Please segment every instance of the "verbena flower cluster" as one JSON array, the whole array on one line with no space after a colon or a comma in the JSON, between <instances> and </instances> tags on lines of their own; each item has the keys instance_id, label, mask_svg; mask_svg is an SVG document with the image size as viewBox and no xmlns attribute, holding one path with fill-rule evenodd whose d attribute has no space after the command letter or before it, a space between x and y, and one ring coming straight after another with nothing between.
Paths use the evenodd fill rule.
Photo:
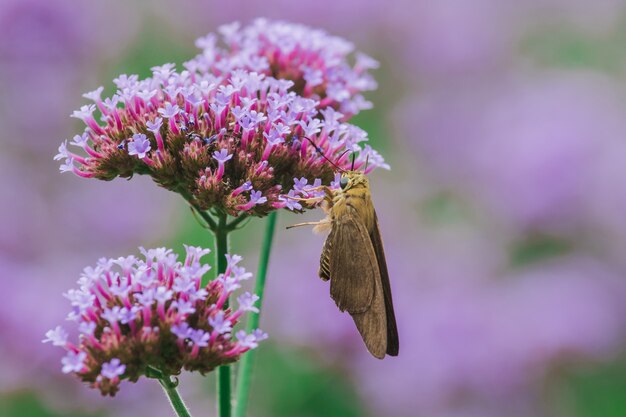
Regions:
<instances>
[{"instance_id":1,"label":"verbena flower cluster","mask_svg":"<svg viewBox=\"0 0 626 417\"><path fill-rule=\"evenodd\" d=\"M135 75L122 75L114 80L118 90L112 97L101 99L102 87L84 96L95 102L74 112L72 116L83 120L87 127L82 135L76 135L69 144L83 150L79 153L71 152L65 140L54 159L62 160L61 171L73 172L79 176L110 180L116 177L130 178L135 174L148 174L161 186L179 193L200 209L216 208L235 217L242 213L260 216L279 208L302 210L303 206L288 197L301 195L313 185L328 184L334 179L335 165L348 169L353 156L355 169L367 164L367 172L377 167L388 168L381 156L366 143L367 133L344 120L365 106L357 93L375 86L365 71L375 64L362 56L353 68L348 66L345 55L353 49L349 43L303 26L259 21L241 31L236 24L221 28L227 48L221 49L216 46L216 36L210 35L198 41L205 49L203 54L185 64L186 69L177 73L174 63L152 68L154 76L141 80ZM96 119L98 111L101 115L101 124Z\"/></svg>"},{"instance_id":2,"label":"verbena flower cluster","mask_svg":"<svg viewBox=\"0 0 626 417\"><path fill-rule=\"evenodd\" d=\"M226 255L228 263L225 273L205 286L201 285L202 277L211 267L199 261L210 250L186 245L186 257L183 263L178 260L178 256L169 249L161 248L147 250L140 248L145 260L130 256L113 259L101 258L95 267L86 267L78 281L79 288L70 290L65 295L73 307L67 319L78 324L78 342L70 341L68 332L60 326L48 332L44 341L64 348L68 352L62 360L63 373L73 373L92 387L100 390L103 395L115 395L122 380L136 381L141 375L149 375L152 369L166 376L179 374L181 369L206 373L218 366L236 361L241 354L257 346L268 335L257 329L251 335L239 330L232 338L234 327L243 314L250 311L259 312L254 305L259 297L246 292L237 298L238 309L224 308L224 303L232 293L240 287L240 282L252 276L237 264L243 259L237 255Z\"/></svg>"},{"instance_id":3,"label":"verbena flower cluster","mask_svg":"<svg viewBox=\"0 0 626 417\"><path fill-rule=\"evenodd\" d=\"M306 26L278 21L274 22L260 17L244 28L237 22L221 26L218 30L220 37L212 33L196 41L196 46L202 49L202 53L184 65L188 70L218 74L230 74L233 70L240 69L260 73L279 79L293 80L294 84L292 90L302 97L312 97L320 100L319 107L334 107L347 116L353 115L364 109L370 109L373 105L359 93L374 89L378 86L368 70L378 68L378 61L360 52L355 52L354 65L350 65L348 61L355 48L353 44L342 38L329 35L322 30L310 28Z\"/></svg>"}]
</instances>

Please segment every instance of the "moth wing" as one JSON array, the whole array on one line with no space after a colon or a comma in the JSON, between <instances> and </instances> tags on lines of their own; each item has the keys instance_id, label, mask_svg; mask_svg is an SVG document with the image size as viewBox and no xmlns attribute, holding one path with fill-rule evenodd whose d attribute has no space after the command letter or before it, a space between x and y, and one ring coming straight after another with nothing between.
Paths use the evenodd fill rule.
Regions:
<instances>
[{"instance_id":1,"label":"moth wing","mask_svg":"<svg viewBox=\"0 0 626 417\"><path fill-rule=\"evenodd\" d=\"M387 348L386 353L391 356L397 356L399 351L399 338L393 305L390 281L386 261L383 244L376 214L374 215L375 223L374 227L370 234L371 241L375 252L380 274L386 320L387 332Z\"/></svg>"},{"instance_id":2,"label":"moth wing","mask_svg":"<svg viewBox=\"0 0 626 417\"><path fill-rule=\"evenodd\" d=\"M334 238L334 234L332 230L331 231L324 243L322 251L320 258L320 264L318 272L319 277L324 281L328 281L330 278L330 261L332 253L332 243L331 243Z\"/></svg>"},{"instance_id":3,"label":"moth wing","mask_svg":"<svg viewBox=\"0 0 626 417\"><path fill-rule=\"evenodd\" d=\"M380 280L375 254L369 235L364 225L352 216L344 216L333 225L333 229L328 238L332 250L329 254L330 263L330 290L331 296L341 311L347 311L352 314L365 312L370 308L375 292L375 282Z\"/></svg>"},{"instance_id":4,"label":"moth wing","mask_svg":"<svg viewBox=\"0 0 626 417\"><path fill-rule=\"evenodd\" d=\"M369 309L361 313L357 313L351 314L357 328L369 352L375 357L379 359L383 359L388 351L388 335L387 320L385 314L385 303L382 286L380 279L374 280L374 290L373 299Z\"/></svg>"}]
</instances>

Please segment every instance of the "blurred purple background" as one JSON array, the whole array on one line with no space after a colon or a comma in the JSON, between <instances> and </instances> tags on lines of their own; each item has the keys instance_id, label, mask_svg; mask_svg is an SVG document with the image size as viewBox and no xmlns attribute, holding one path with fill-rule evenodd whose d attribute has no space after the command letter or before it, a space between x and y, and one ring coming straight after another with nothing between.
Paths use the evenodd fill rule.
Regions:
<instances>
[{"instance_id":1,"label":"blurred purple background","mask_svg":"<svg viewBox=\"0 0 626 417\"><path fill-rule=\"evenodd\" d=\"M253 397L252 415L316 415L311 405L288 409L284 391L260 387L302 374L302 365L292 361L279 366L276 357L304 358L330 382L346 386L358 412L374 416L619 416L626 412L622 391L626 377L611 371L625 367L626 325L626 2L566 0L315 1L223 2L187 0L126 3L122 1L0 0L0 179L1 203L0 272L6 295L0 306L0 415L13 416L17 396L30 392L52 413L100 411L106 415L171 415L155 383L123 384L120 399L103 399L60 373L58 351L40 343L45 331L63 319L68 306L61 293L73 284L82 268L100 257L125 254L140 245L153 246L205 239L181 201L144 178L106 183L60 174L52 158L60 141L77 133L77 123L68 115L86 101L80 95L103 84L109 91L118 72L146 74L151 66L192 58L194 39L236 19L246 23L255 17L280 18L319 27L348 39L381 62L379 90L367 96L376 106L353 120L370 133L372 144L392 164L392 171L372 174L372 189L386 246L401 339L400 357L378 361L368 356L349 317L338 312L328 295L328 285L315 277L322 238L306 230L284 231L284 226L304 219L282 212L270 269L262 327L270 333L273 356L260 355L255 383L276 400ZM246 267L254 270L262 221L255 222L235 238L234 251L246 255ZM184 378L181 386L196 412L212 410L211 390L196 378ZM352 415L337 407L325 410L325 415ZM315 211L304 217L315 220L323 215Z\"/></svg>"}]
</instances>

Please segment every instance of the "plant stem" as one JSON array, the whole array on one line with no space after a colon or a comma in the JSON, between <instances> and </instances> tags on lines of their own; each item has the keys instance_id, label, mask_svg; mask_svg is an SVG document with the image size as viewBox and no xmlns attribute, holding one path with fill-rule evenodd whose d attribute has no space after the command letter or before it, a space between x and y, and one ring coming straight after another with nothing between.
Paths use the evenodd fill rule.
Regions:
<instances>
[{"instance_id":1,"label":"plant stem","mask_svg":"<svg viewBox=\"0 0 626 417\"><path fill-rule=\"evenodd\" d=\"M231 231L236 229L238 225L250 217L246 216L248 215L241 214L230 223L228 225L229 230L231 230Z\"/></svg>"},{"instance_id":2,"label":"plant stem","mask_svg":"<svg viewBox=\"0 0 626 417\"><path fill-rule=\"evenodd\" d=\"M173 409L178 417L192 417L188 410L176 388L178 384L177 382L173 382L169 376L164 377L159 379L160 384L168 397L171 405Z\"/></svg>"},{"instance_id":3,"label":"plant stem","mask_svg":"<svg viewBox=\"0 0 626 417\"><path fill-rule=\"evenodd\" d=\"M213 219L210 214L200 209L195 203L192 196L187 191L181 188L177 191L189 204L193 212L198 215L206 222L208 227L212 230L216 230L218 226Z\"/></svg>"},{"instance_id":4,"label":"plant stem","mask_svg":"<svg viewBox=\"0 0 626 417\"><path fill-rule=\"evenodd\" d=\"M246 333L250 334L255 329L259 326L260 312L262 305L264 289L267 271L277 216L277 211L269 213L259 263L257 277L255 285L255 293L259 298L258 303L259 313L251 313L246 328ZM235 417L245 417L248 401L255 350L250 350L244 354L239 365L237 383L237 400L235 408Z\"/></svg>"},{"instance_id":5,"label":"plant stem","mask_svg":"<svg viewBox=\"0 0 626 417\"><path fill-rule=\"evenodd\" d=\"M224 218L220 218L218 224L214 230L216 250L216 257L217 273L218 275L225 272L227 267L227 261L225 256L228 252L228 236L230 231L227 227ZM224 307L227 308L228 304Z\"/></svg>"},{"instance_id":6,"label":"plant stem","mask_svg":"<svg viewBox=\"0 0 626 417\"><path fill-rule=\"evenodd\" d=\"M217 409L219 417L231 417L231 371L230 366L224 365L217 368L217 396L218 398ZM218 218L218 223L213 230L215 237L217 263L217 275L221 274L225 272L227 267L227 261L225 256L228 251L228 237L229 229L226 223L227 215L223 215ZM228 299L223 307L228 309Z\"/></svg>"}]
</instances>

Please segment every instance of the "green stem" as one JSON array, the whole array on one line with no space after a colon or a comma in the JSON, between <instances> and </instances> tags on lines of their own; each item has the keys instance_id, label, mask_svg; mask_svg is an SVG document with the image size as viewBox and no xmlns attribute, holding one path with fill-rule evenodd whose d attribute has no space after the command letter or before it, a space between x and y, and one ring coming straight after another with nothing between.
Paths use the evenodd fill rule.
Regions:
<instances>
[{"instance_id":1,"label":"green stem","mask_svg":"<svg viewBox=\"0 0 626 417\"><path fill-rule=\"evenodd\" d=\"M189 204L194 214L198 214L206 223L208 227L212 230L216 230L218 226L214 219L212 218L210 214L200 209L195 203L191 194L187 192L184 188L179 188L178 192Z\"/></svg>"},{"instance_id":2,"label":"green stem","mask_svg":"<svg viewBox=\"0 0 626 417\"><path fill-rule=\"evenodd\" d=\"M235 417L245 417L248 401L255 351L251 350L244 354L239 365L237 381L237 400L235 410ZM255 287L255 293L259 298L258 307L261 311L267 269L268 265L276 222L277 212L273 210L268 217L263 244L259 262L257 277ZM258 328L260 317L260 312L258 313L252 313L247 323L246 329L246 333L250 334L254 329Z\"/></svg>"},{"instance_id":3,"label":"green stem","mask_svg":"<svg viewBox=\"0 0 626 417\"><path fill-rule=\"evenodd\" d=\"M213 219L210 214L201 210L195 206L192 205L192 210L200 216L206 223L208 228L212 229L210 230L215 230L218 226Z\"/></svg>"},{"instance_id":4,"label":"green stem","mask_svg":"<svg viewBox=\"0 0 626 417\"><path fill-rule=\"evenodd\" d=\"M231 230L231 231L236 229L238 225L244 221L245 220L249 219L248 215L242 214L238 216L240 217L235 218L232 222L228 224L228 229Z\"/></svg>"},{"instance_id":5,"label":"green stem","mask_svg":"<svg viewBox=\"0 0 626 417\"><path fill-rule=\"evenodd\" d=\"M218 400L217 409L219 417L231 417L231 369L229 365L219 366L217 373L217 394ZM225 256L228 251L228 236L229 230L226 223L226 215L219 216L217 227L213 229L215 237L217 263L217 275L221 274L225 272L227 267L227 261ZM228 299L223 307L228 309Z\"/></svg>"},{"instance_id":6,"label":"green stem","mask_svg":"<svg viewBox=\"0 0 626 417\"><path fill-rule=\"evenodd\" d=\"M169 399L171 405L173 409L178 417L192 417L188 410L176 388L178 384L177 382L173 382L169 376L165 376L167 377L160 378L159 381L164 391L167 395Z\"/></svg>"}]
</instances>

